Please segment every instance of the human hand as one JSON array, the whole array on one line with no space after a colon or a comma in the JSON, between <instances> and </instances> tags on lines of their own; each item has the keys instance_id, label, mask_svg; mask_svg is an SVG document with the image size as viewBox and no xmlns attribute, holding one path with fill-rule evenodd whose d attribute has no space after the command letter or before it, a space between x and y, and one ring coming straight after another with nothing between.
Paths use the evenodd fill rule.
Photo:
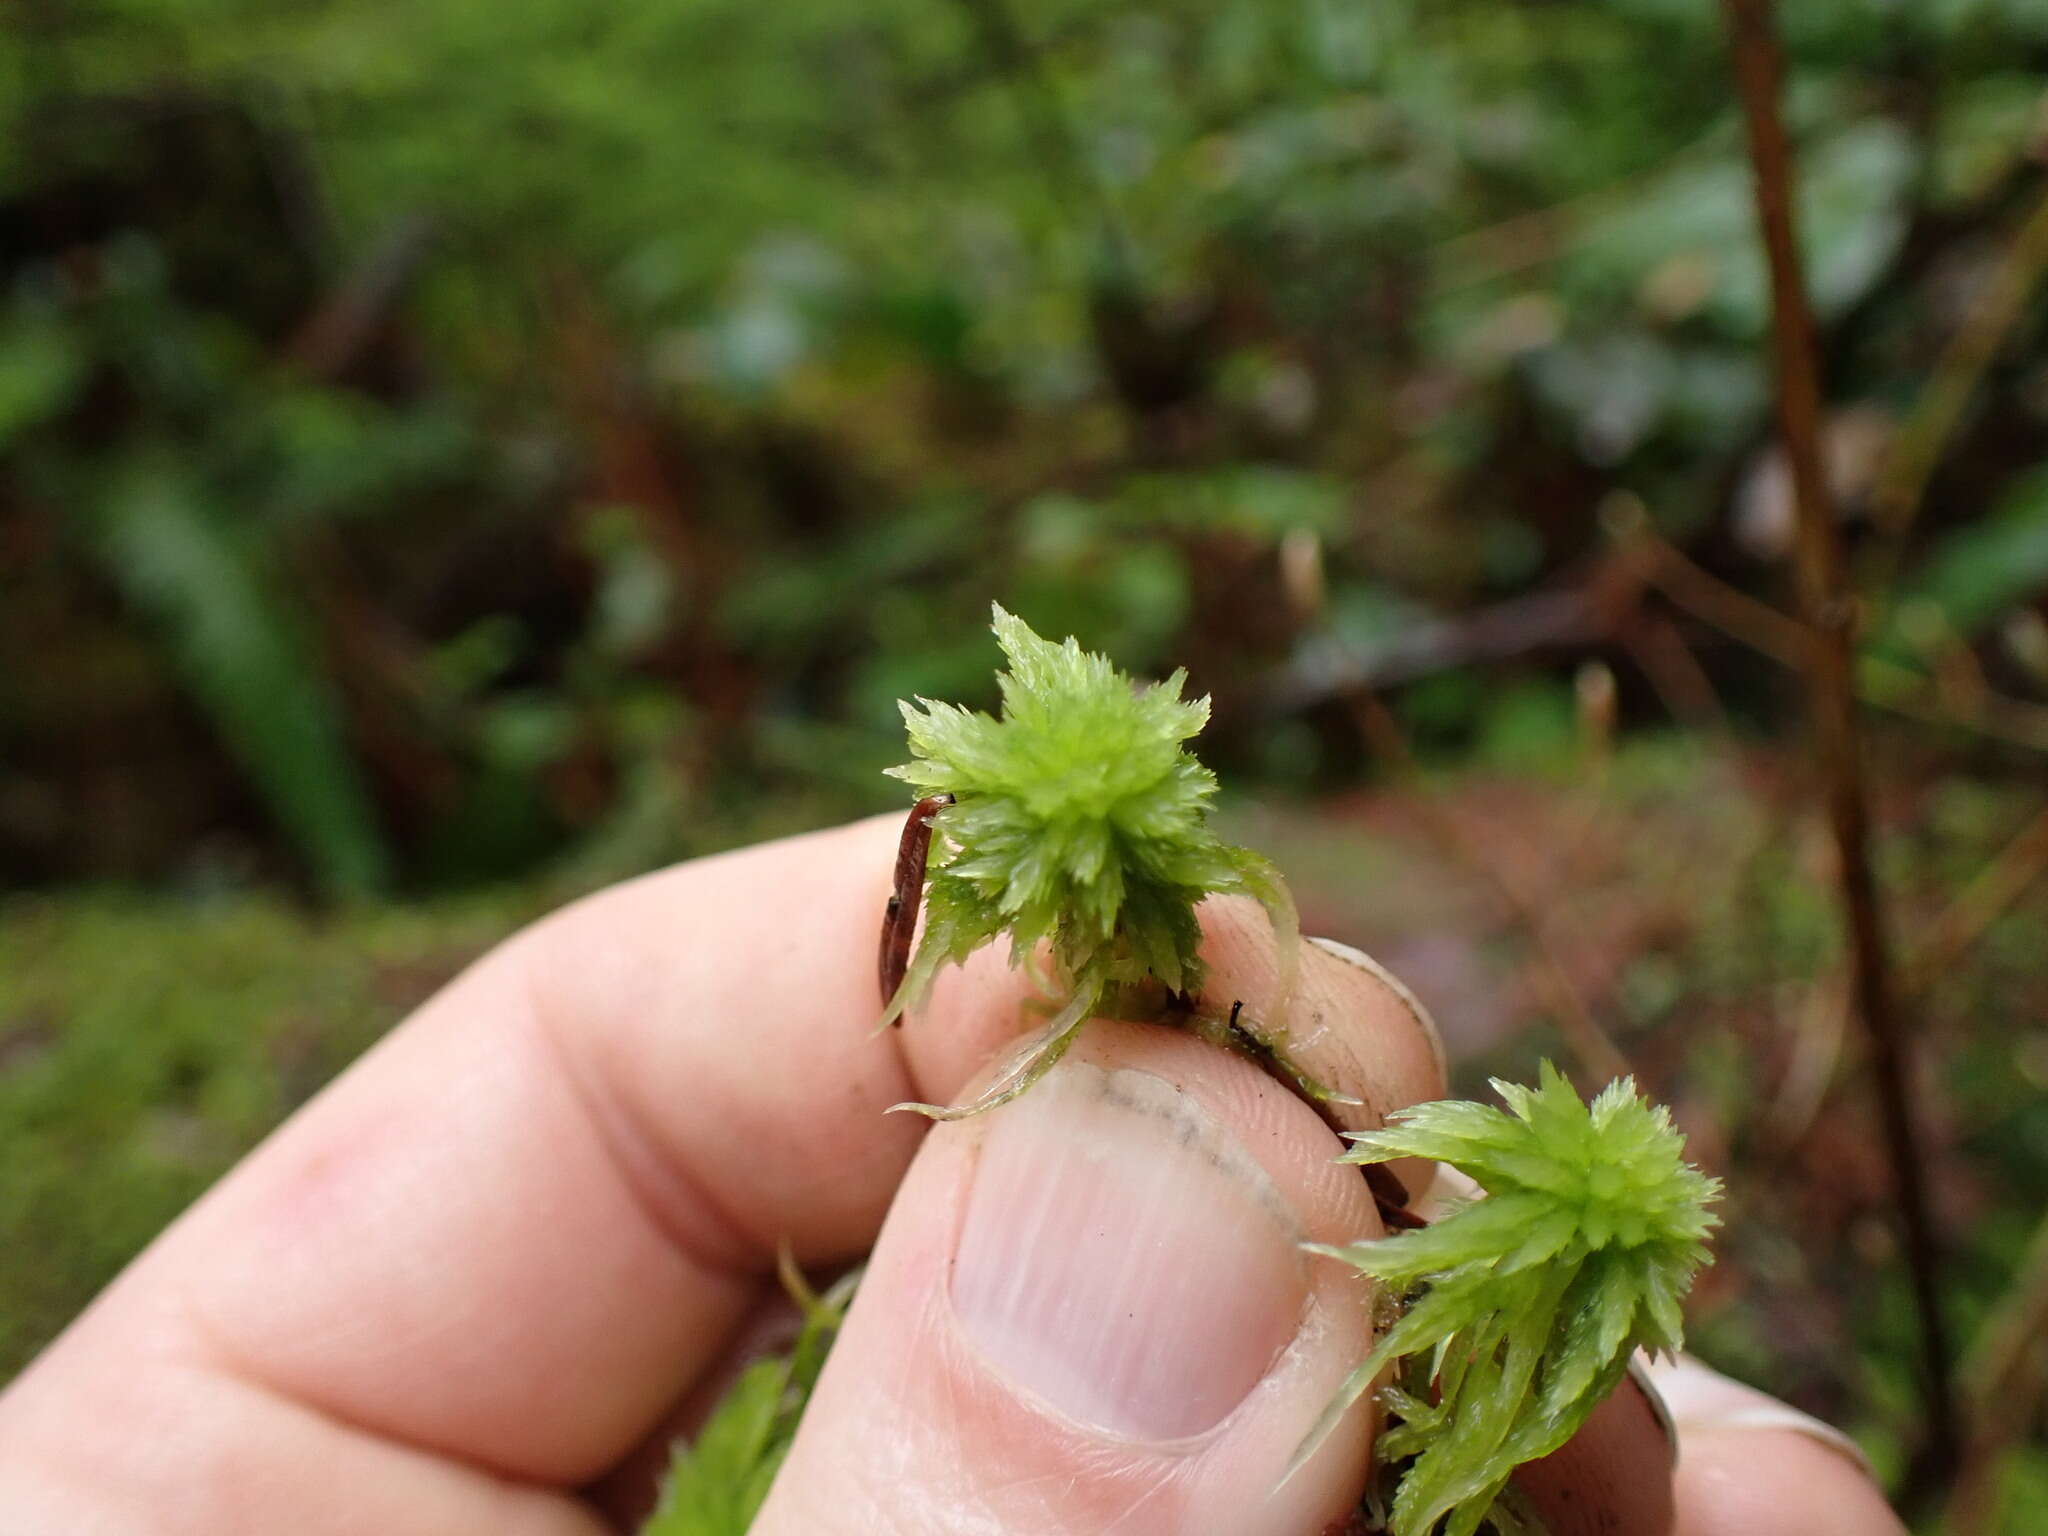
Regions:
<instances>
[{"instance_id":1,"label":"human hand","mask_svg":"<svg viewBox=\"0 0 2048 1536\"><path fill-rule=\"evenodd\" d=\"M948 977L903 1031L874 1035L874 938L898 825L875 821L685 865L583 901L500 947L432 1000L177 1221L0 1399L0 1528L14 1536L410 1532L598 1536L645 1492L635 1478L771 1295L777 1245L822 1268L875 1251L865 1282L757 1531L1318 1533L1356 1497L1370 1443L1356 1414L1276 1493L1288 1457L1368 1341L1360 1280L1343 1265L1304 1259L1296 1243L1355 1239L1377 1221L1364 1186L1316 1115L1249 1065L1166 1029L1097 1023L1057 1071L1011 1107L951 1126L881 1112L894 1101L955 1098L1019 1030L1025 981L993 954ZM1686 1536L1883 1536L1899 1527L1851 1459L1745 1400L1677 1391L1678 1467L1640 1389L1628 1385L1526 1483L1560 1536L1595 1530ZM1428 1022L1367 963L1308 946L1290 1020L1308 1065L1379 1113L1442 1093L1442 1067ZM1272 986L1263 924L1221 901L1204 910L1216 989L1256 1005Z\"/></svg>"}]
</instances>

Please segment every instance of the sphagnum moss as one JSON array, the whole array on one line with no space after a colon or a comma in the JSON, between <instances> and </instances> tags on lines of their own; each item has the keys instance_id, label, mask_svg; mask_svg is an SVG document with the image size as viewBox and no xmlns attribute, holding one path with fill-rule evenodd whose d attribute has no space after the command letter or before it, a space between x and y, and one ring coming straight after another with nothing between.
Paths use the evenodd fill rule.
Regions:
<instances>
[{"instance_id":1,"label":"sphagnum moss","mask_svg":"<svg viewBox=\"0 0 2048 1536\"><path fill-rule=\"evenodd\" d=\"M1380 1436L1376 1454L1382 1465L1403 1465L1387 1514L1393 1536L1423 1536L1442 1524L1447 1536L1469 1536L1492 1511L1516 1466L1559 1449L1614 1388L1636 1348L1676 1354L1682 1343L1681 1302L1706 1253L1718 1183L1689 1166L1667 1111L1644 1102L1629 1079L1614 1081L1588 1106L1547 1061L1536 1090L1494 1080L1508 1111L1459 1100L1423 1104L1396 1113L1380 1131L1353 1134L1345 1162L1369 1165L1400 1157L1429 1158L1458 1168L1487 1193L1426 1227L1385 1238L1317 1249L1375 1278L1404 1308L1349 1379L1306 1449L1386 1370L1401 1368L1380 1399L1399 1422Z\"/></svg>"},{"instance_id":2,"label":"sphagnum moss","mask_svg":"<svg viewBox=\"0 0 2048 1536\"><path fill-rule=\"evenodd\" d=\"M1092 1015L1156 1016L1165 1003L1221 1039L1231 1021L1250 1039L1284 1056L1284 1043L1253 1020L1223 1021L1195 1007L1205 977L1195 905L1211 894L1246 894L1264 905L1274 926L1282 979L1276 1015L1285 1007L1298 939L1294 904L1275 868L1259 854L1221 842L1209 823L1217 780L1184 746L1208 721L1208 699L1183 700L1184 673L1157 684L1135 685L1102 656L1040 638L1021 620L996 606L993 627L1010 667L999 675L1002 718L924 699L902 706L914 760L888 771L930 797L951 797L931 814L923 937L883 1016L889 1022L923 998L939 970L1007 934L1013 965L1050 957L1052 1015L1018 1062L976 1102L960 1107L906 1106L942 1119L980 1112L1012 1099L1049 1071Z\"/></svg>"}]
</instances>

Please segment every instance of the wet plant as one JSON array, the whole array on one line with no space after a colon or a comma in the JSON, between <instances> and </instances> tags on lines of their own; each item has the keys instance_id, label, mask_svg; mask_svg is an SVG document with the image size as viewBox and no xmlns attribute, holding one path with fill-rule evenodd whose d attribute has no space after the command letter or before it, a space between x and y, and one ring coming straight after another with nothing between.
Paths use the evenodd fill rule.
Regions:
<instances>
[{"instance_id":1,"label":"wet plant","mask_svg":"<svg viewBox=\"0 0 2048 1536\"><path fill-rule=\"evenodd\" d=\"M1295 963L1299 931L1294 904L1276 868L1260 854L1222 842L1209 822L1218 781L1185 747L1209 719L1208 699L1183 699L1184 672L1141 686L1071 638L1057 644L1040 638L1021 620L996 606L993 626L1009 667L999 675L1001 718L926 699L903 705L913 759L889 771L926 796L912 812L912 838L928 822L921 940L899 980L889 970L890 945L905 941L918 893L900 889L884 932L885 1024L923 999L940 969L1006 937L1013 965L1030 967L1042 984L1050 1017L1009 1069L977 1099L964 1106L904 1105L942 1120L978 1113L1014 1099L1052 1068L1090 1017L1178 1018L1190 1027L1236 1049L1276 1056L1289 1083L1317 1098L1330 1096L1287 1062L1284 1038L1237 1008L1221 1015L1200 1002L1205 973L1195 906L1210 895L1246 894L1261 903L1273 923L1281 980L1273 1015L1282 1014Z\"/></svg>"},{"instance_id":2,"label":"wet plant","mask_svg":"<svg viewBox=\"0 0 2048 1536\"><path fill-rule=\"evenodd\" d=\"M1515 1467L1560 1448L1617 1385L1636 1349L1675 1354L1683 1342L1682 1300L1706 1255L1717 1182L1685 1163L1683 1141L1665 1109L1642 1100L1630 1079L1615 1080L1588 1105L1548 1061L1536 1089L1494 1080L1506 1111L1466 1101L1440 1101L1400 1111L1380 1131L1355 1133L1344 1161L1368 1166L1403 1157L1429 1158L1456 1168L1486 1192L1423 1228L1319 1250L1378 1281L1394 1318L1331 1406L1309 1446L1391 1368L1379 1400L1395 1421L1376 1441L1376 1464L1397 1470L1385 1521L1393 1536L1470 1535L1490 1516L1503 1532L1527 1521L1512 1506L1496 1506Z\"/></svg>"}]
</instances>

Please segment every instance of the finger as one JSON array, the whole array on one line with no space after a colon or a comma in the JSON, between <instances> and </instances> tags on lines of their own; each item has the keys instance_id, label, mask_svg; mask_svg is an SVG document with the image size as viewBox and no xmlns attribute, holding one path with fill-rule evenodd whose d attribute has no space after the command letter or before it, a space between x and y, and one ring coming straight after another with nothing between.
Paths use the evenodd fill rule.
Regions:
<instances>
[{"instance_id":1,"label":"finger","mask_svg":"<svg viewBox=\"0 0 2048 1536\"><path fill-rule=\"evenodd\" d=\"M1676 1494L1678 1517L1673 1536L1904 1536L1905 1527L1867 1476L1849 1460L1811 1435L1785 1430L1697 1427L1682 1431Z\"/></svg>"},{"instance_id":2,"label":"finger","mask_svg":"<svg viewBox=\"0 0 2048 1536\"><path fill-rule=\"evenodd\" d=\"M1903 1536L1904 1525L1886 1503L1861 1452L1840 1430L1686 1358L1654 1364L1651 1374L1677 1426L1681 1448L1676 1480L1677 1536Z\"/></svg>"},{"instance_id":3,"label":"finger","mask_svg":"<svg viewBox=\"0 0 2048 1536\"><path fill-rule=\"evenodd\" d=\"M166 1234L0 1404L0 1414L90 1421L121 1401L132 1362L172 1353L368 1432L533 1483L580 1484L614 1462L661 1413L752 1300L756 1268L784 1232L817 1254L860 1246L876 1225L918 1133L879 1109L915 1088L893 1041L872 1038L872 928L888 877L888 828L869 823L679 867L571 907L484 958L316 1100Z\"/></svg>"},{"instance_id":4,"label":"finger","mask_svg":"<svg viewBox=\"0 0 2048 1536\"><path fill-rule=\"evenodd\" d=\"M1328 939L1308 937L1299 955L1292 987L1284 998L1271 927L1262 909L1252 901L1217 899L1197 909L1203 932L1202 953L1210 972L1202 1002L1213 1012L1227 1017L1233 1003L1243 1003L1245 1016L1276 1037L1305 1071L1322 1085L1356 1104L1333 1103L1329 1117L1342 1129L1376 1129L1393 1109L1440 1097L1448 1090L1444 1049L1435 1023L1411 993L1364 952ZM910 1057L922 1075L957 1086L982 1069L994 1048L1019 1032L1017 975L1005 966L999 951L985 951L963 968L940 973L930 1005L909 1019L904 1029Z\"/></svg>"},{"instance_id":5,"label":"finger","mask_svg":"<svg viewBox=\"0 0 2048 1536\"><path fill-rule=\"evenodd\" d=\"M1571 1440L1553 1454L1522 1466L1514 1475L1515 1486L1537 1512L1550 1536L1666 1536L1674 1526L1673 1470L1678 1454L1670 1425L1656 1391L1638 1368L1632 1368L1614 1392L1592 1412Z\"/></svg>"},{"instance_id":6,"label":"finger","mask_svg":"<svg viewBox=\"0 0 2048 1536\"><path fill-rule=\"evenodd\" d=\"M900 1194L790 1455L754 1530L761 1536L842 1532L1154 1532L1300 1535L1342 1518L1362 1482L1368 1439L1362 1404L1295 1477L1281 1484L1291 1456L1371 1339L1366 1282L1346 1266L1303 1254L1300 1242L1343 1240L1379 1230L1368 1192L1353 1170L1331 1162L1340 1145L1314 1112L1250 1064L1160 1027L1096 1022L1062 1064L1016 1103L932 1133Z\"/></svg>"},{"instance_id":7,"label":"finger","mask_svg":"<svg viewBox=\"0 0 2048 1536\"><path fill-rule=\"evenodd\" d=\"M0 1530L28 1536L255 1536L433 1532L440 1536L603 1536L606 1529L582 1504L559 1493L530 1488L369 1435L194 1361L160 1356L130 1360L118 1392L99 1388L97 1417L82 1418L45 1396L30 1413L9 1416L0 1440Z\"/></svg>"},{"instance_id":8,"label":"finger","mask_svg":"<svg viewBox=\"0 0 2048 1536\"><path fill-rule=\"evenodd\" d=\"M677 1445L693 1443L747 1370L764 1359L787 1354L802 1330L802 1311L786 1290L764 1290L712 1360L700 1370L688 1390L617 1464L582 1492L617 1530L638 1531L657 1506Z\"/></svg>"},{"instance_id":9,"label":"finger","mask_svg":"<svg viewBox=\"0 0 2048 1536\"><path fill-rule=\"evenodd\" d=\"M1019 977L991 956L954 975L902 1035L873 1036L873 933L890 877L895 827L880 820L672 869L580 904L486 957L315 1102L163 1238L0 1402L0 1430L109 1422L138 1389L137 1362L174 1361L236 1380L369 1435L427 1448L508 1479L578 1485L615 1463L687 1389L753 1301L780 1238L809 1262L831 1262L867 1247L922 1130L881 1108L900 1099L945 1097L1022 1025ZM1298 996L1332 1017L1386 1017L1396 1068L1386 1101L1438 1093L1427 1043L1398 1047L1399 1004L1370 976L1312 956ZM1244 904L1216 903L1222 925L1245 924Z\"/></svg>"}]
</instances>

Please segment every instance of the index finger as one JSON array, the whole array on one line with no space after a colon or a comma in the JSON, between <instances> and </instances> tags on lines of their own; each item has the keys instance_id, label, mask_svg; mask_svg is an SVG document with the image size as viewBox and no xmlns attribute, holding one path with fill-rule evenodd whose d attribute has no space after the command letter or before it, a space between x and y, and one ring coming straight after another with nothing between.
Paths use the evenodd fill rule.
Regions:
<instances>
[{"instance_id":1,"label":"index finger","mask_svg":"<svg viewBox=\"0 0 2048 1536\"><path fill-rule=\"evenodd\" d=\"M29 1374L23 1392L49 1382L113 1381L167 1349L193 1355L342 1424L524 1481L573 1486L597 1475L628 1451L694 1379L747 1309L780 1240L814 1263L853 1256L868 1247L925 1126L881 1111L898 1100L946 1098L1019 1028L1023 981L994 955L947 979L906 1031L875 1037L874 946L900 821L884 818L678 867L602 894L557 915L480 961L335 1084L176 1225ZM1386 1107L1439 1092L1432 1051L1404 1006L1368 971L1315 951L1305 959L1300 1007L1387 1034L1371 1083L1339 1083ZM1256 996L1271 956L1243 940L1244 913L1223 907L1218 983Z\"/></svg>"}]
</instances>

